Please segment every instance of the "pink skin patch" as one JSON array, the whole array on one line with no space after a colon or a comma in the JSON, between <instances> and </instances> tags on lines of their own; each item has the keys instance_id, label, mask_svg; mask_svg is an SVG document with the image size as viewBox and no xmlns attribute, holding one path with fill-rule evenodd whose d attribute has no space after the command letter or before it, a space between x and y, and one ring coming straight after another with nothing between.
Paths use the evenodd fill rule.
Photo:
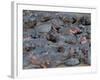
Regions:
<instances>
[{"instance_id":1,"label":"pink skin patch","mask_svg":"<svg viewBox=\"0 0 100 80\"><path fill-rule=\"evenodd\" d=\"M81 44L83 44L87 43L87 41L86 37L82 37L80 40Z\"/></svg>"},{"instance_id":2,"label":"pink skin patch","mask_svg":"<svg viewBox=\"0 0 100 80\"><path fill-rule=\"evenodd\" d=\"M69 30L70 34L75 34L81 31L79 30L81 29L76 28L72 28Z\"/></svg>"}]
</instances>

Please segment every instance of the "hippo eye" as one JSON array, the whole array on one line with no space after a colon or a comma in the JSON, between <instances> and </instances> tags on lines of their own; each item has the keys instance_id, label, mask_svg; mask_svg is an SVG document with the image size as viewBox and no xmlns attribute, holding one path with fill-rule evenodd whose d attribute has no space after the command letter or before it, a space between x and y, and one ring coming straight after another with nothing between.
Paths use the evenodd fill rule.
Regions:
<instances>
[{"instance_id":1,"label":"hippo eye","mask_svg":"<svg viewBox=\"0 0 100 80\"><path fill-rule=\"evenodd\" d=\"M77 19L73 17L72 20L73 18L72 24L76 23Z\"/></svg>"},{"instance_id":2,"label":"hippo eye","mask_svg":"<svg viewBox=\"0 0 100 80\"><path fill-rule=\"evenodd\" d=\"M58 52L64 52L64 47L58 47Z\"/></svg>"}]
</instances>

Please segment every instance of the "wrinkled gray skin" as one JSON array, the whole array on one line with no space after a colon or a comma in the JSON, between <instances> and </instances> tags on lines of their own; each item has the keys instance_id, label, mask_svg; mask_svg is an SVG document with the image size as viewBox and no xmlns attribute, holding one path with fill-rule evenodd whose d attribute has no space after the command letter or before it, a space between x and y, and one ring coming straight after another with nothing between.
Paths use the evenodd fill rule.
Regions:
<instances>
[{"instance_id":1,"label":"wrinkled gray skin","mask_svg":"<svg viewBox=\"0 0 100 80\"><path fill-rule=\"evenodd\" d=\"M23 69L49 68L53 68L58 67L62 65L66 67L69 66L80 66L78 65L83 64L86 66L92 65L91 64L91 20L91 15L88 13L80 13L62 12L55 12L37 11L27 10L23 10ZM75 33L72 32L71 34L70 30L73 28L77 28L79 31ZM84 42L82 42L82 40L87 40ZM35 59L31 58L35 56ZM83 38L84 36L85 38L85 39ZM35 60L35 64L34 62Z\"/></svg>"},{"instance_id":2,"label":"wrinkled gray skin","mask_svg":"<svg viewBox=\"0 0 100 80\"><path fill-rule=\"evenodd\" d=\"M76 58L69 58L71 59L67 59L65 63L65 65L69 66L73 66L79 64L80 63L78 59Z\"/></svg>"}]
</instances>

